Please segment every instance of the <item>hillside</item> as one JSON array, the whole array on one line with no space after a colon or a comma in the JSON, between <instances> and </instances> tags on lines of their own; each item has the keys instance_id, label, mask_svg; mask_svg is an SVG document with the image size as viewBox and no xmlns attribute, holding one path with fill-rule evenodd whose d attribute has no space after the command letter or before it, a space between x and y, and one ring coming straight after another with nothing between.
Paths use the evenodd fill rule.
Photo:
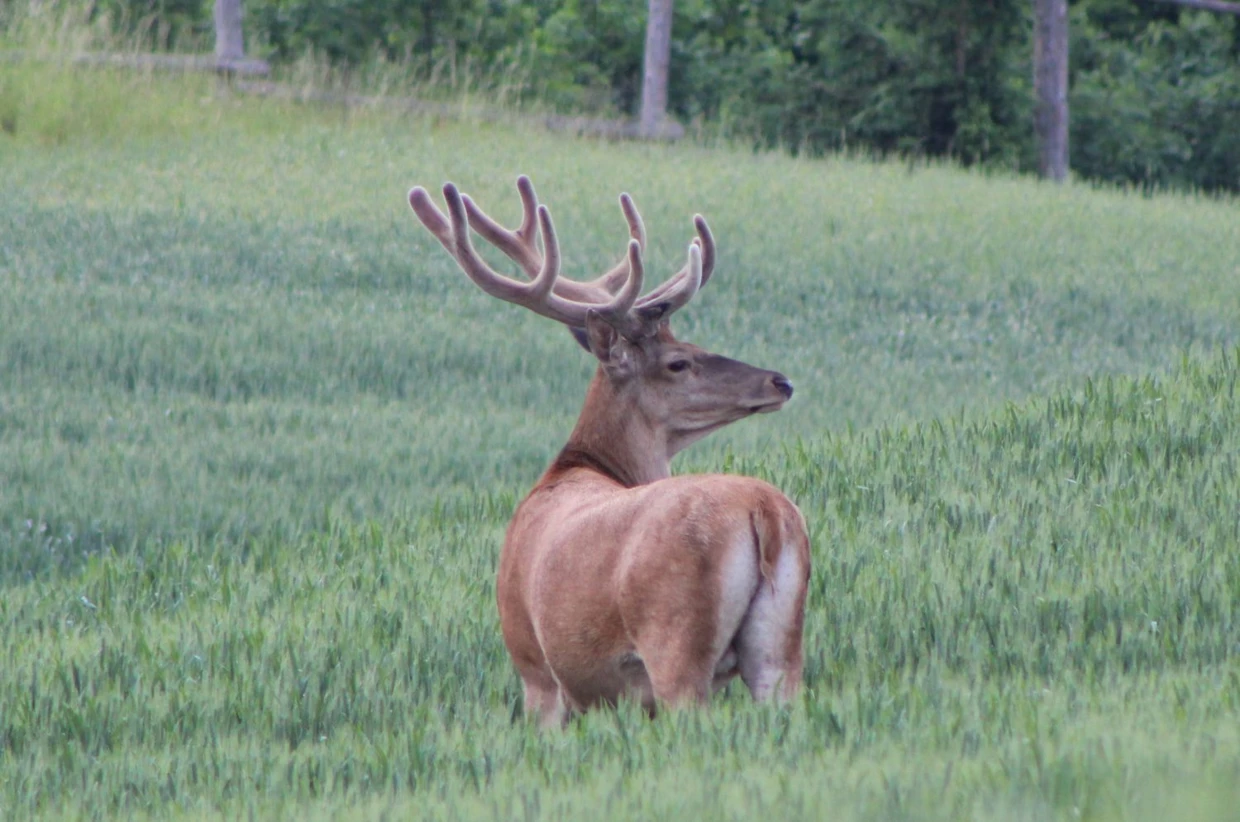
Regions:
<instances>
[{"instance_id":1,"label":"hillside","mask_svg":"<svg viewBox=\"0 0 1240 822\"><path fill-rule=\"evenodd\" d=\"M1240 416L1235 412L1240 355L1240 245L1235 202L1182 195L1154 197L843 158L812 162L721 147L607 144L556 137L518 126L308 109L214 96L209 87L144 78L143 101L105 121L68 121L64 140L0 143L0 550L0 819L410 818L649 819L682 816L873 819L1228 819L1240 776ZM786 711L757 707L736 687L708 710L646 719L629 708L587 716L561 735L541 736L519 718L519 689L498 635L492 583L498 543L513 505L569 431L590 370L586 357L559 328L481 295L406 212L407 187L452 179L505 220L518 213L512 178L527 171L558 220L569 274L600 270L623 246L616 192L632 191L651 231L651 270L678 267L694 210L706 214L721 245L717 277L677 319L682 337L791 375L798 395L783 413L744 422L690 449L677 470L735 471L771 479L803 507L814 539L803 698Z\"/></svg>"},{"instance_id":2,"label":"hillside","mask_svg":"<svg viewBox=\"0 0 1240 822\"><path fill-rule=\"evenodd\" d=\"M610 264L623 248L624 228L614 197L630 190L650 226L652 278L680 267L695 210L709 218L720 247L719 275L677 320L677 333L706 347L789 373L799 393L786 412L730 428L685 455L684 467L709 468L731 449L750 454L795 438L960 413L985 413L1007 402L1105 374L1162 372L1186 351L1212 352L1240 340L1240 241L1233 202L1180 195L1153 197L974 175L947 167L910 167L839 158L816 162L717 148L609 144L552 136L515 125L391 118L375 112L304 109L221 97L197 80L134 80L100 73L91 88L47 89L47 98L92 99L112 116L69 108L63 143L9 141L0 159L6 194L0 206L0 271L7 298L0 302L0 460L10 492L0 498L0 569L37 573L47 562L12 541L29 520L61 564L87 550L176 538L232 539L255 533L296 534L328 511L359 518L412 512L486 488L518 493L536 476L570 429L592 364L561 330L480 294L413 219L403 198L410 185L452 179L505 220L516 217L515 175L529 172L561 229L566 274L585 276Z\"/></svg>"}]
</instances>

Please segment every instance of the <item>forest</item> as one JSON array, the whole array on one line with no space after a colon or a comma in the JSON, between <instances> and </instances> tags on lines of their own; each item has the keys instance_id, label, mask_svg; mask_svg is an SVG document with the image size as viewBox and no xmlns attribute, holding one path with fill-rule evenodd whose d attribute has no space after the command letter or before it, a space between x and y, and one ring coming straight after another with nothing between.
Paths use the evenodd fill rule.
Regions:
<instances>
[{"instance_id":1,"label":"forest","mask_svg":"<svg viewBox=\"0 0 1240 822\"><path fill-rule=\"evenodd\" d=\"M680 0L674 5L669 112L693 132L812 154L844 150L883 156L950 158L962 164L1017 171L1031 170L1036 163L1032 121L1032 3L1022 0ZM640 0L249 0L244 5L247 49L280 67L312 53L347 72L380 62L401 64L423 80L467 77L473 88L502 90L506 98L567 113L635 114L640 96L646 5ZM1186 187L1209 191L1240 191L1240 36L1235 15L1195 10L1164 0L1080 0L1070 3L1071 170L1083 179L1148 187ZM212 4L207 0L95 0L89 9L149 39L152 46L176 50L210 42Z\"/></svg>"}]
</instances>

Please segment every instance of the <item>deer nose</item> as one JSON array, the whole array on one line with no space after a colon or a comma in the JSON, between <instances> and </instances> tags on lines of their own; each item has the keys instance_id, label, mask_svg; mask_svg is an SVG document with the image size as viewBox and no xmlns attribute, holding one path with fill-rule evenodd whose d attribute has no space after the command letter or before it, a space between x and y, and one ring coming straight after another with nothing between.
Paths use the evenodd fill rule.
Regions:
<instances>
[{"instance_id":1,"label":"deer nose","mask_svg":"<svg viewBox=\"0 0 1240 822\"><path fill-rule=\"evenodd\" d=\"M790 399L793 394L793 387L790 381L784 375L776 373L772 378L772 385L784 395L785 399Z\"/></svg>"}]
</instances>

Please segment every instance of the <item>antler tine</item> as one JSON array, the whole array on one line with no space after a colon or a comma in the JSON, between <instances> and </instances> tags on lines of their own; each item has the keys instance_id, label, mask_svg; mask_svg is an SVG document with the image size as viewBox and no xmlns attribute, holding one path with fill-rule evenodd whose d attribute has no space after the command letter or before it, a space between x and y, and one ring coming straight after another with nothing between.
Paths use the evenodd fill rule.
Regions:
<instances>
[{"instance_id":1,"label":"antler tine","mask_svg":"<svg viewBox=\"0 0 1240 822\"><path fill-rule=\"evenodd\" d=\"M429 194L422 186L416 186L408 193L408 201L415 214L423 224L449 252L455 256L455 245L452 234L452 230L443 214L431 199Z\"/></svg>"},{"instance_id":2,"label":"antler tine","mask_svg":"<svg viewBox=\"0 0 1240 822\"><path fill-rule=\"evenodd\" d=\"M610 303L593 309L604 319L619 330L632 332L636 330L630 314L643 285L644 275L644 265L642 255L642 242L635 237L630 239L625 263L628 274L625 284Z\"/></svg>"},{"instance_id":3,"label":"antler tine","mask_svg":"<svg viewBox=\"0 0 1240 822\"><path fill-rule=\"evenodd\" d=\"M529 284L498 274L479 256L470 239L470 200L450 182L442 187L448 213L446 217L431 200L428 193L420 186L410 191L409 200L415 214L452 255L469 278L489 295L526 307L541 315L573 327L584 327L588 312L595 311L619 328L629 328L628 315L642 286L643 274L640 244L631 239L628 257L628 279L620 292L607 302L585 302L568 299L556 293L561 258L555 228L548 209L543 204L530 209L543 236L544 252L539 260L537 273ZM526 205L534 202L532 185L519 185ZM520 251L512 243L499 246L513 258ZM532 239L534 230L523 221L520 231ZM500 227L500 231L510 235L516 234ZM472 211L483 214L475 205Z\"/></svg>"},{"instance_id":4,"label":"antler tine","mask_svg":"<svg viewBox=\"0 0 1240 822\"><path fill-rule=\"evenodd\" d=\"M528 277L535 278L544 262L536 244L537 212L540 207L530 178L524 174L517 178L517 187L523 206L522 220L516 231L505 228L487 214L467 195L462 195L470 227L486 240L514 260ZM554 290L557 295L566 299L586 303L593 303L603 296L612 295L625 284L629 271L627 257L603 275L590 282L580 282L562 278L557 279ZM629 227L630 236L638 240L644 251L646 240L644 225L629 194L621 194L621 207Z\"/></svg>"},{"instance_id":5,"label":"antler tine","mask_svg":"<svg viewBox=\"0 0 1240 822\"><path fill-rule=\"evenodd\" d=\"M559 255L554 230L545 207L540 207L538 215L543 228L548 251L543 260L538 274L531 283L522 283L500 275L488 266L477 253L470 239L468 217L464 199L452 182L443 186L444 197L447 204L454 242L452 251L461 268L483 291L495 297L524 306L538 313L561 322L571 324L575 321L577 312L563 310L564 306L553 305L548 298L558 275Z\"/></svg>"},{"instance_id":6,"label":"antler tine","mask_svg":"<svg viewBox=\"0 0 1240 822\"><path fill-rule=\"evenodd\" d=\"M700 214L694 214L694 224L702 244L701 275L701 286L705 286L713 273L716 259L716 247L713 235L704 217Z\"/></svg>"},{"instance_id":7,"label":"antler tine","mask_svg":"<svg viewBox=\"0 0 1240 822\"><path fill-rule=\"evenodd\" d=\"M700 272L700 280L682 301L682 296L687 289L692 278L692 257L680 271L638 301L636 305L638 310L671 300L676 301L676 308L683 306L710 278L715 264L716 248L713 235L704 217L698 213L693 219L698 235L691 243L699 249ZM664 317L675 309L662 311Z\"/></svg>"},{"instance_id":8,"label":"antler tine","mask_svg":"<svg viewBox=\"0 0 1240 822\"><path fill-rule=\"evenodd\" d=\"M528 176L520 174L516 184L523 208L522 220L518 228L514 231L505 228L480 209L468 195L462 195L464 201L470 227L520 265L526 275L533 279L540 270L543 262L535 244L537 221L536 213L539 206L532 182Z\"/></svg>"},{"instance_id":9,"label":"antler tine","mask_svg":"<svg viewBox=\"0 0 1240 822\"><path fill-rule=\"evenodd\" d=\"M537 206L537 223L543 235L544 251L542 266L538 275L530 285L530 296L541 301L546 299L557 283L561 260L556 232L547 207L541 204ZM532 186L530 192L532 196Z\"/></svg>"},{"instance_id":10,"label":"antler tine","mask_svg":"<svg viewBox=\"0 0 1240 822\"><path fill-rule=\"evenodd\" d=\"M636 313L647 321L661 321L688 303L699 290L704 280L703 250L697 238L689 244L687 262L681 273L659 289L660 293L656 301L648 302L649 298L655 296L655 291L637 305Z\"/></svg>"},{"instance_id":11,"label":"antler tine","mask_svg":"<svg viewBox=\"0 0 1240 822\"><path fill-rule=\"evenodd\" d=\"M645 227L641 216L631 196L627 193L622 193L619 198L620 206L629 228L630 238L638 243L640 250L644 252L647 240ZM629 270L629 261L627 255L611 269L588 284L592 287L601 288L609 293L613 293L624 284Z\"/></svg>"},{"instance_id":12,"label":"antler tine","mask_svg":"<svg viewBox=\"0 0 1240 822\"><path fill-rule=\"evenodd\" d=\"M619 199L622 211L630 228L631 239L636 240L640 250L644 252L646 245L646 232L643 220L631 196L627 192L621 194Z\"/></svg>"},{"instance_id":13,"label":"antler tine","mask_svg":"<svg viewBox=\"0 0 1240 822\"><path fill-rule=\"evenodd\" d=\"M557 283L555 289L556 294L567 299L585 302L592 302L604 297L616 294L627 282L631 268L627 253L620 261L604 274L590 281L580 282L561 278ZM628 225L630 238L638 242L640 250L644 252L646 244L646 233L644 223L630 195L625 193L620 195L620 207Z\"/></svg>"}]
</instances>

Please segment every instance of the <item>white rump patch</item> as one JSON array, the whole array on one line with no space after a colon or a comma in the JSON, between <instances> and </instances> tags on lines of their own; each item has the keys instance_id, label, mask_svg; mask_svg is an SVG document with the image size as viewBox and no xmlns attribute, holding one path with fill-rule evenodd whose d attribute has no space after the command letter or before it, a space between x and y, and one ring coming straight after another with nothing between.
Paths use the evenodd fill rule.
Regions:
<instances>
[{"instance_id":1,"label":"white rump patch","mask_svg":"<svg viewBox=\"0 0 1240 822\"><path fill-rule=\"evenodd\" d=\"M741 674L756 699L761 700L771 697L783 676L790 661L785 658L788 641L798 614L798 601L804 575L796 544L784 544L769 580L763 579L753 600L738 639Z\"/></svg>"},{"instance_id":2,"label":"white rump patch","mask_svg":"<svg viewBox=\"0 0 1240 822\"><path fill-rule=\"evenodd\" d=\"M735 656L727 652L753 600L759 581L757 549L748 533L733 546L725 558L721 571L721 586L718 606L714 650L716 661L716 673L722 673L727 669L735 668Z\"/></svg>"}]
</instances>

